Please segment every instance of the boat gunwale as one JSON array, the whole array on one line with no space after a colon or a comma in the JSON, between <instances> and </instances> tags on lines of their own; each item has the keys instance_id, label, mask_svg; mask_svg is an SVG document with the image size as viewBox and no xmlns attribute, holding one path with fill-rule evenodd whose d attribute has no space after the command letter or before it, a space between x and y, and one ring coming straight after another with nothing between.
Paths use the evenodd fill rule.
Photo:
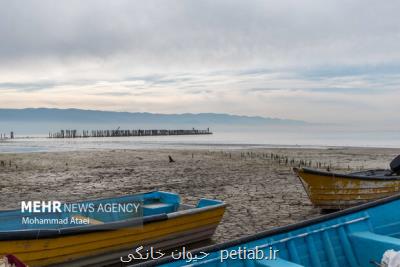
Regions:
<instances>
[{"instance_id":1,"label":"boat gunwale","mask_svg":"<svg viewBox=\"0 0 400 267\"><path fill-rule=\"evenodd\" d=\"M400 180L400 176L399 175L391 176L367 176L355 175L351 173L349 174L342 174L331 172L323 171L315 169L303 167L304 168L297 169L299 168L294 168L294 170L298 176L301 176L301 172L307 173L308 174L324 176L334 178L345 178L352 179L367 180L372 181L370 180L376 181L380 181L384 180L385 181L396 180ZM359 173L361 172L356 172Z\"/></svg>"},{"instance_id":2,"label":"boat gunwale","mask_svg":"<svg viewBox=\"0 0 400 267\"><path fill-rule=\"evenodd\" d=\"M310 226L316 224L328 221L334 219L347 215L358 212L381 205L389 203L400 199L400 193L391 196L362 204L328 214L296 223L278 227L270 229L251 235L225 242L192 250L191 251L192 255L198 254L202 252L211 253L224 249L228 249L237 246L241 244L250 242L269 237L275 235L296 230ZM154 266L168 263L177 261L171 257L173 256L169 256L158 260L155 260L128 266L129 267L141 267Z\"/></svg>"},{"instance_id":3,"label":"boat gunwale","mask_svg":"<svg viewBox=\"0 0 400 267\"><path fill-rule=\"evenodd\" d=\"M49 238L58 238L64 236L87 234L102 231L113 231L125 228L139 226L155 222L168 220L174 218L197 214L216 209L226 207L226 203L219 200L214 200L215 204L203 207L199 207L193 206L192 208L185 210L179 210L169 213L163 213L152 215L144 216L140 218L135 218L93 225L83 225L79 226L54 229L30 229L12 230L0 231L0 241L6 241L27 240ZM147 194L158 192L164 192L162 191L152 191L145 193L140 193L132 195L126 195L121 197L127 197L136 195ZM101 200L114 199L114 198L103 198L95 200ZM4 210L5 212L10 211L16 211L15 210ZM94 200L86 200L82 202L91 201L96 201ZM79 203L78 201L73 203Z\"/></svg>"}]
</instances>

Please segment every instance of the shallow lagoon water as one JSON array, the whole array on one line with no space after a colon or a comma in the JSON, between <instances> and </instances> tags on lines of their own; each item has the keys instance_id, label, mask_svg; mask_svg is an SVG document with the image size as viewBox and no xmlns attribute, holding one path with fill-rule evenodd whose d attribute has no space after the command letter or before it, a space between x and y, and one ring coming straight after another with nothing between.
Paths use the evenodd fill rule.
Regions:
<instances>
[{"instance_id":1,"label":"shallow lagoon water","mask_svg":"<svg viewBox=\"0 0 400 267\"><path fill-rule=\"evenodd\" d=\"M94 138L56 139L50 139L45 136L18 137L12 140L10 139L0 141L0 153L14 153L37 152L62 151L90 150L107 149L208 149L235 149L289 147L301 147L308 148L338 146L375 147L400 147L400 132L354 132L337 131L333 132L323 131L318 132L302 130L279 131L275 130L264 130L262 131L219 132L209 135L167 136L114 137Z\"/></svg>"}]
</instances>

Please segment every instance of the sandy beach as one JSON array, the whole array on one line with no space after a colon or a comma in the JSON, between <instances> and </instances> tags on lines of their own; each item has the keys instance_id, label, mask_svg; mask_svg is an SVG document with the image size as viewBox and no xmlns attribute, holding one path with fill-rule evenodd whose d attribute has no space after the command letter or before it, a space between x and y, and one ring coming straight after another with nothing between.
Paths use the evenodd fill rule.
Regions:
<instances>
[{"instance_id":1,"label":"sandy beach","mask_svg":"<svg viewBox=\"0 0 400 267\"><path fill-rule=\"evenodd\" d=\"M5 164L0 166L0 209L19 208L21 200L55 200L70 201L136 193L154 190L172 191L181 194L183 201L194 205L200 197L211 198L224 200L228 205L224 218L213 239L215 243L252 234L256 232L318 216L319 210L312 207L297 177L293 174L292 167L301 164L310 164L314 167L319 164L323 167L343 172L371 168L387 168L390 161L395 155L400 154L400 149L364 148L325 148L321 149L301 148L276 148L272 149L226 150L120 150L3 154L0 159ZM175 163L169 163L168 155L174 159Z\"/></svg>"}]
</instances>

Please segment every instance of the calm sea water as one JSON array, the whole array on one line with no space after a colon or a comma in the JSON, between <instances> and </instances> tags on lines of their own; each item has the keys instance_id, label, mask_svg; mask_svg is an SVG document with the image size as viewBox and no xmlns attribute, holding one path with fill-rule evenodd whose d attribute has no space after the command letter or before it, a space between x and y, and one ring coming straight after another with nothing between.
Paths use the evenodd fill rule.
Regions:
<instances>
[{"instance_id":1,"label":"calm sea water","mask_svg":"<svg viewBox=\"0 0 400 267\"><path fill-rule=\"evenodd\" d=\"M395 147L400 148L400 132L392 131L387 132L345 131L313 131L302 129L294 130L265 130L251 131L245 130L238 132L216 132L212 135L180 136L162 136L128 137L88 138L66 139L50 139L43 136L29 137L21 137L11 140L0 141L0 153L42 152L55 151L91 150L104 149L188 149L192 148L207 149L228 149L251 148L276 147L317 147L340 146L379 147Z\"/></svg>"}]
</instances>

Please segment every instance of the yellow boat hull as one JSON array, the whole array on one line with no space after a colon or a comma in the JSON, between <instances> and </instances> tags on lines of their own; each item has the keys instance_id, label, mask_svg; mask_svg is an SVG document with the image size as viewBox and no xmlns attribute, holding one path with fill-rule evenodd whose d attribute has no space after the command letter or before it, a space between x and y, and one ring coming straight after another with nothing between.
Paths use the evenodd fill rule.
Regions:
<instances>
[{"instance_id":1,"label":"yellow boat hull","mask_svg":"<svg viewBox=\"0 0 400 267\"><path fill-rule=\"evenodd\" d=\"M151 246L158 249L165 249L203 240L211 237L222 218L225 209L224 205L219 207L196 213L179 216L162 221L147 223L140 227L137 226L115 230L97 232L43 239L29 240L0 241L0 255L8 254L12 254L31 267L38 266L48 266L50 265L61 266L61 263L69 263L64 266L81 266L80 261L92 264L103 257L98 256L110 254L120 251L125 251L130 250L132 253L137 246Z\"/></svg>"},{"instance_id":2,"label":"yellow boat hull","mask_svg":"<svg viewBox=\"0 0 400 267\"><path fill-rule=\"evenodd\" d=\"M295 169L295 170L307 193L312 204L316 207L324 209L341 209L361 204L370 201L392 195L400 191L400 180L392 179L359 179L333 173L321 173L309 171L302 169Z\"/></svg>"}]
</instances>

